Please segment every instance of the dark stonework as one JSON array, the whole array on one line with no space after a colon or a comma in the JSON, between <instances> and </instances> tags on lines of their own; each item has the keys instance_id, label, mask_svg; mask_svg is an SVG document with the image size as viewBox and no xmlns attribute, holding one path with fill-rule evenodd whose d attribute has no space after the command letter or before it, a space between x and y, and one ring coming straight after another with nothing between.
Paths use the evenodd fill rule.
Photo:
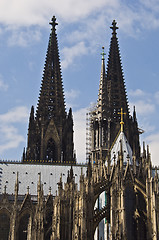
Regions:
<instances>
[{"instance_id":1,"label":"dark stonework","mask_svg":"<svg viewBox=\"0 0 159 240\"><path fill-rule=\"evenodd\" d=\"M23 162L32 162L39 163L37 162L58 163L70 163L75 164L76 160L74 155L73 132L73 121L72 112L71 108L67 116L65 108L64 93L61 72L61 68L60 64L58 47L57 38L55 26L57 25L55 16L53 17L51 22L52 28L49 40L44 69L39 98L36 113L34 117L34 107L32 106L30 115L28 133L28 142L26 152L24 150L23 157Z\"/></svg>"},{"instance_id":2,"label":"dark stonework","mask_svg":"<svg viewBox=\"0 0 159 240\"><path fill-rule=\"evenodd\" d=\"M38 171L38 180L36 194L31 194L31 189L26 186L26 195L19 195L19 187L21 183L17 174L14 191L7 188L8 180L3 178L8 172L8 177L15 172L10 173L2 166L12 163L1 162L0 185L5 181L4 191L0 196L0 240L100 240L104 240L101 236L100 225L102 220L102 231L106 233L105 240L155 240L159 239L159 186L158 169L153 167L148 147L143 144L143 152L140 151L139 132L135 108L132 117L130 116L120 57L116 30L118 29L114 20L112 24L112 34L107 68L105 72L105 52L102 53L102 63L100 83L97 105L91 116L91 131L92 145L88 163L77 173L80 181L76 182L77 176L75 172L77 165L73 153L73 124L72 109L66 115L56 33L55 28L57 24L54 16L51 23L52 29L50 36L39 99L35 116L33 106L31 109L28 132L28 142L26 152L24 149L22 165L28 170L22 173L30 177L28 183L33 180L29 174L33 165L27 163L39 164L34 166L39 168L40 164L45 172L43 176ZM48 164L55 164L48 167L57 169L56 163L65 168L69 165L70 169L66 175L67 182L63 182L63 171L58 177L56 194L52 195L50 186L48 193L44 195L44 186L47 173ZM115 143L119 143L119 148L114 152L113 161L111 155ZM99 206L104 193L104 206ZM125 158L125 152L131 154ZM87 169L86 174L83 173L83 168ZM128 146L128 152L123 149ZM6 192L10 190L13 194Z\"/></svg>"}]
</instances>

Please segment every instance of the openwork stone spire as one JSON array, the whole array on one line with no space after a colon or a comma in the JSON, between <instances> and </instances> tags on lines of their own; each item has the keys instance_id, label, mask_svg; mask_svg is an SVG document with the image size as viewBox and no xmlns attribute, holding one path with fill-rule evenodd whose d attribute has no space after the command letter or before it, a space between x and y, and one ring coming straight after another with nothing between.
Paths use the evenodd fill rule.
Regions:
<instances>
[{"instance_id":1,"label":"openwork stone spire","mask_svg":"<svg viewBox=\"0 0 159 240\"><path fill-rule=\"evenodd\" d=\"M124 121L120 121L120 117L119 113L122 109L125 114L124 123L124 133L129 142L131 148L135 150L136 155L139 156L139 135L137 122L136 118L132 118L129 113L129 109L125 84L123 74L120 53L118 44L117 33L117 24L114 19L110 28L112 29L112 35L111 39L107 65L107 69L105 72L105 53L103 47L102 57L102 61L101 72L97 105L96 109L92 118L91 126L92 136L92 145L93 161L95 161L102 158L104 160L109 158L110 150L115 141L119 134L121 126L123 132L123 122ZM121 122L122 124L120 127Z\"/></svg>"},{"instance_id":2,"label":"openwork stone spire","mask_svg":"<svg viewBox=\"0 0 159 240\"><path fill-rule=\"evenodd\" d=\"M97 107L97 111L98 117L103 117L105 115L106 109L105 103L107 100L107 90L106 81L105 64L105 54L106 56L104 49L104 47L102 47L102 54L101 52L102 58L101 73L100 78L99 91L98 96Z\"/></svg>"},{"instance_id":3,"label":"openwork stone spire","mask_svg":"<svg viewBox=\"0 0 159 240\"><path fill-rule=\"evenodd\" d=\"M30 116L28 134L28 145L26 150L23 154L23 162L34 163L44 162L51 163L75 163L75 159L73 155L74 148L73 139L73 118L71 108L68 114L66 114L64 96L62 77L57 38L56 29L56 25L57 25L55 16L54 15L50 23L52 27L50 35L44 68L43 76L42 80L40 93L36 111L36 115L34 118L34 109L32 106Z\"/></svg>"},{"instance_id":4,"label":"openwork stone spire","mask_svg":"<svg viewBox=\"0 0 159 240\"><path fill-rule=\"evenodd\" d=\"M127 116L128 119L129 115L128 104L127 98L125 85L122 68L121 61L120 53L118 43L117 35L116 30L119 28L115 25L117 24L115 20L113 20L112 25L110 28L113 30L112 33L112 38L111 38L109 54L108 61L106 77L107 82L108 100L109 111L111 120L115 122L119 122L119 117L118 113L122 107L125 112L126 112Z\"/></svg>"},{"instance_id":5,"label":"openwork stone spire","mask_svg":"<svg viewBox=\"0 0 159 240\"><path fill-rule=\"evenodd\" d=\"M59 117L65 117L65 106L63 90L63 85L61 73L61 68L60 64L59 55L58 45L56 31L55 27L57 25L55 16L54 15L50 24L52 28L49 40L48 49L47 51L45 63L43 76L40 93L39 100L37 108L36 117L37 119L42 118L45 120L48 119L54 118L55 121L59 121Z\"/></svg>"}]
</instances>

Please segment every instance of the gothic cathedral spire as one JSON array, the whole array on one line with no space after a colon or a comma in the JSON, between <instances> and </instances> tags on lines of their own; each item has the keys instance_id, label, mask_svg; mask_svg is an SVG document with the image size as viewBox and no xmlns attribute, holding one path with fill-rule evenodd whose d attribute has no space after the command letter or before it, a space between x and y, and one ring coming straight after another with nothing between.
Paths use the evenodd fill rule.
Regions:
<instances>
[{"instance_id":1,"label":"gothic cathedral spire","mask_svg":"<svg viewBox=\"0 0 159 240\"><path fill-rule=\"evenodd\" d=\"M102 60L101 75L100 80L98 97L96 109L93 115L92 123L91 127L92 135L92 145L93 161L100 159L106 160L106 158L109 158L110 150L121 129L120 124L120 117L119 113L122 109L125 114L124 119L124 132L129 142L131 147L138 157L140 153L139 144L139 135L138 128L137 119L130 116L128 103L126 89L123 74L120 54L116 30L118 29L117 24L114 19L110 28L112 29L112 35L111 39L107 65L107 69L105 72L105 66L104 49L103 47Z\"/></svg>"},{"instance_id":2,"label":"gothic cathedral spire","mask_svg":"<svg viewBox=\"0 0 159 240\"><path fill-rule=\"evenodd\" d=\"M102 47L102 54L101 52L102 57L101 74L100 79L99 90L97 104L98 116L103 117L104 117L107 111L107 105L106 107L105 102L107 102L107 89L106 80L105 63L105 55L106 55L104 51L104 47Z\"/></svg>"},{"instance_id":3,"label":"gothic cathedral spire","mask_svg":"<svg viewBox=\"0 0 159 240\"><path fill-rule=\"evenodd\" d=\"M127 98L125 85L122 68L121 61L120 53L118 43L117 35L116 30L119 28L115 25L117 24L115 20L113 20L112 25L110 28L112 29L112 34L108 59L107 70L106 76L107 84L108 104L110 117L113 123L114 122L119 122L120 118L118 114L118 111L119 113L122 107L124 111L127 115L127 119L129 117L129 113L128 104Z\"/></svg>"},{"instance_id":4,"label":"gothic cathedral spire","mask_svg":"<svg viewBox=\"0 0 159 240\"><path fill-rule=\"evenodd\" d=\"M118 41L117 34L116 30L118 29L117 24L115 20L113 20L112 25L110 28L112 29L112 35L111 39L107 65L106 77L107 93L107 101L105 101L105 105L107 108L108 130L108 135L107 139L108 143L108 147L110 148L114 142L120 130L120 117L119 113L121 109L122 108L125 114L124 119L124 132L129 142L131 147L138 157L140 153L139 144L139 133L138 128L137 119L134 120L131 116L129 112L129 107L124 77L122 68L121 59Z\"/></svg>"},{"instance_id":5,"label":"gothic cathedral spire","mask_svg":"<svg viewBox=\"0 0 159 240\"><path fill-rule=\"evenodd\" d=\"M49 40L45 63L39 98L35 118L34 115L34 109L32 106L30 116L28 132L28 142L27 146L26 153L23 153L23 162L34 163L67 163L75 163L75 159L73 155L74 148L73 141L73 121L72 112L71 108L67 116L65 107L64 94L60 62L56 30L56 25L57 25L55 16L54 15L50 24L52 27Z\"/></svg>"},{"instance_id":6,"label":"gothic cathedral spire","mask_svg":"<svg viewBox=\"0 0 159 240\"><path fill-rule=\"evenodd\" d=\"M52 118L53 118L55 122L59 122L59 117L65 118L65 107L63 90L63 86L61 73L61 69L59 57L59 53L58 46L56 30L55 28L57 24L55 16L54 15L50 24L52 28L50 35L47 53L45 63L43 76L40 93L37 109L36 116L37 119L43 118L44 120L48 120Z\"/></svg>"}]
</instances>

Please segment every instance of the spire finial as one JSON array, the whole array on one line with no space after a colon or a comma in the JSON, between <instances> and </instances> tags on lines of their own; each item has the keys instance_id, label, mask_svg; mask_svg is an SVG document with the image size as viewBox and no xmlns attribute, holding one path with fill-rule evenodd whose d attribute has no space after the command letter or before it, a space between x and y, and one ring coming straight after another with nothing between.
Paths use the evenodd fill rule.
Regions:
<instances>
[{"instance_id":1,"label":"spire finial","mask_svg":"<svg viewBox=\"0 0 159 240\"><path fill-rule=\"evenodd\" d=\"M15 194L18 194L19 188L19 172L17 172L16 180L15 187Z\"/></svg>"},{"instance_id":2,"label":"spire finial","mask_svg":"<svg viewBox=\"0 0 159 240\"><path fill-rule=\"evenodd\" d=\"M49 188L49 195L51 195L51 185Z\"/></svg>"},{"instance_id":3,"label":"spire finial","mask_svg":"<svg viewBox=\"0 0 159 240\"><path fill-rule=\"evenodd\" d=\"M107 54L104 52L104 47L102 47L102 51L101 56L102 54L102 60L105 60L105 57L103 57Z\"/></svg>"},{"instance_id":4,"label":"spire finial","mask_svg":"<svg viewBox=\"0 0 159 240\"><path fill-rule=\"evenodd\" d=\"M113 30L112 35L115 36L116 34L116 30L119 28L115 25L118 23L114 20L113 19L112 26L110 28Z\"/></svg>"},{"instance_id":5,"label":"spire finial","mask_svg":"<svg viewBox=\"0 0 159 240\"><path fill-rule=\"evenodd\" d=\"M133 118L133 120L136 121L137 120L136 117L136 110L134 105Z\"/></svg>"},{"instance_id":6,"label":"spire finial","mask_svg":"<svg viewBox=\"0 0 159 240\"><path fill-rule=\"evenodd\" d=\"M37 187L37 191L40 192L41 190L41 185L42 187L41 182L41 172L38 173L39 177Z\"/></svg>"},{"instance_id":7,"label":"spire finial","mask_svg":"<svg viewBox=\"0 0 159 240\"><path fill-rule=\"evenodd\" d=\"M28 185L27 187L27 194L29 194L29 189L30 189Z\"/></svg>"},{"instance_id":8,"label":"spire finial","mask_svg":"<svg viewBox=\"0 0 159 240\"><path fill-rule=\"evenodd\" d=\"M120 140L119 144L120 142L120 149L119 154L122 155L123 155L123 149L122 140Z\"/></svg>"},{"instance_id":9,"label":"spire finial","mask_svg":"<svg viewBox=\"0 0 159 240\"><path fill-rule=\"evenodd\" d=\"M123 116L123 115L127 113L123 112L123 108L121 108L121 112L117 113L121 115L121 123L120 121L121 128L121 132L123 132L123 127L124 123L123 119L124 121Z\"/></svg>"},{"instance_id":10,"label":"spire finial","mask_svg":"<svg viewBox=\"0 0 159 240\"><path fill-rule=\"evenodd\" d=\"M56 17L54 15L50 23L49 24L51 25L54 30L55 30L56 25L58 25L58 23L56 21Z\"/></svg>"},{"instance_id":11,"label":"spire finial","mask_svg":"<svg viewBox=\"0 0 159 240\"><path fill-rule=\"evenodd\" d=\"M114 162L114 166L116 161L116 156L115 153L113 157Z\"/></svg>"},{"instance_id":12,"label":"spire finial","mask_svg":"<svg viewBox=\"0 0 159 240\"><path fill-rule=\"evenodd\" d=\"M7 186L5 184L4 189L4 194L6 194L6 192Z\"/></svg>"}]
</instances>

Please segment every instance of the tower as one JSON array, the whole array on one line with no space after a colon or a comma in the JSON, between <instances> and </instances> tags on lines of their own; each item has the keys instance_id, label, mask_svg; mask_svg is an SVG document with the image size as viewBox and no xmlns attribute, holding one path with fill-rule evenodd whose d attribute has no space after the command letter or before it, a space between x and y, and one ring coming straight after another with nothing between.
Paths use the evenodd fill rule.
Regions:
<instances>
[{"instance_id":1,"label":"tower","mask_svg":"<svg viewBox=\"0 0 159 240\"><path fill-rule=\"evenodd\" d=\"M155 189L152 183L154 180L151 173L153 172L150 157L149 150L143 149L143 155L140 151L139 132L135 108L134 106L133 116L130 115L120 56L116 30L118 29L114 20L112 24L112 34L108 58L107 69L105 72L105 58L104 47L102 54L102 64L98 98L96 108L92 116L91 128L92 136L92 163L94 186L94 203L96 200L94 216L94 224L96 228L95 239L127 240L144 239L157 239L156 222L157 217L153 213L154 206L156 200L151 201L150 199L155 198ZM102 235L100 230L103 225L106 233Z\"/></svg>"},{"instance_id":2,"label":"tower","mask_svg":"<svg viewBox=\"0 0 159 240\"><path fill-rule=\"evenodd\" d=\"M66 113L64 95L63 85L61 71L57 38L56 29L56 19L54 16L50 24L52 27L49 40L45 63L39 98L37 106L36 114L34 117L34 107L32 106L30 115L28 133L28 139L26 153L24 149L23 158L23 162L27 162L29 159L33 162L66 163L75 163L75 159L73 155L74 148L73 139L73 123L72 110L70 109L68 114Z\"/></svg>"},{"instance_id":3,"label":"tower","mask_svg":"<svg viewBox=\"0 0 159 240\"><path fill-rule=\"evenodd\" d=\"M140 152L139 143L139 137L138 124L137 122L135 108L134 109L133 117L130 116L127 96L122 67L117 35L116 31L118 28L114 19L111 26L112 32L112 37L111 37L109 53L108 58L107 68L105 71L105 57L104 48L103 46L102 59L101 74L99 88L98 98L96 108L92 121L91 129L92 133L92 144L93 160L101 158L106 162L106 156L108 156L111 148L116 138L120 131L120 117L119 113L122 108L125 113L124 120L124 124L125 134L127 138L134 153L139 156Z\"/></svg>"},{"instance_id":4,"label":"tower","mask_svg":"<svg viewBox=\"0 0 159 240\"><path fill-rule=\"evenodd\" d=\"M88 164L83 165L79 164L73 165L76 161L73 157L73 124L71 108L67 116L65 109L62 82L55 29L56 23L54 16L51 22L52 30L50 37L38 107L34 117L34 107L31 108L28 136L28 145L23 154L23 162L6 162L0 160L0 239L19 240L19 239L30 240L105 240L159 240L159 182L158 173L159 169L152 167L151 156L148 148L143 143L143 153L140 153L138 127L135 109L132 117L130 116L122 74L119 51L116 35L116 22L113 20L113 33L110 48L107 70L105 72L105 58L104 47L102 54L102 65L98 100L96 108L91 111L92 147L92 154L89 158Z\"/></svg>"}]
</instances>

